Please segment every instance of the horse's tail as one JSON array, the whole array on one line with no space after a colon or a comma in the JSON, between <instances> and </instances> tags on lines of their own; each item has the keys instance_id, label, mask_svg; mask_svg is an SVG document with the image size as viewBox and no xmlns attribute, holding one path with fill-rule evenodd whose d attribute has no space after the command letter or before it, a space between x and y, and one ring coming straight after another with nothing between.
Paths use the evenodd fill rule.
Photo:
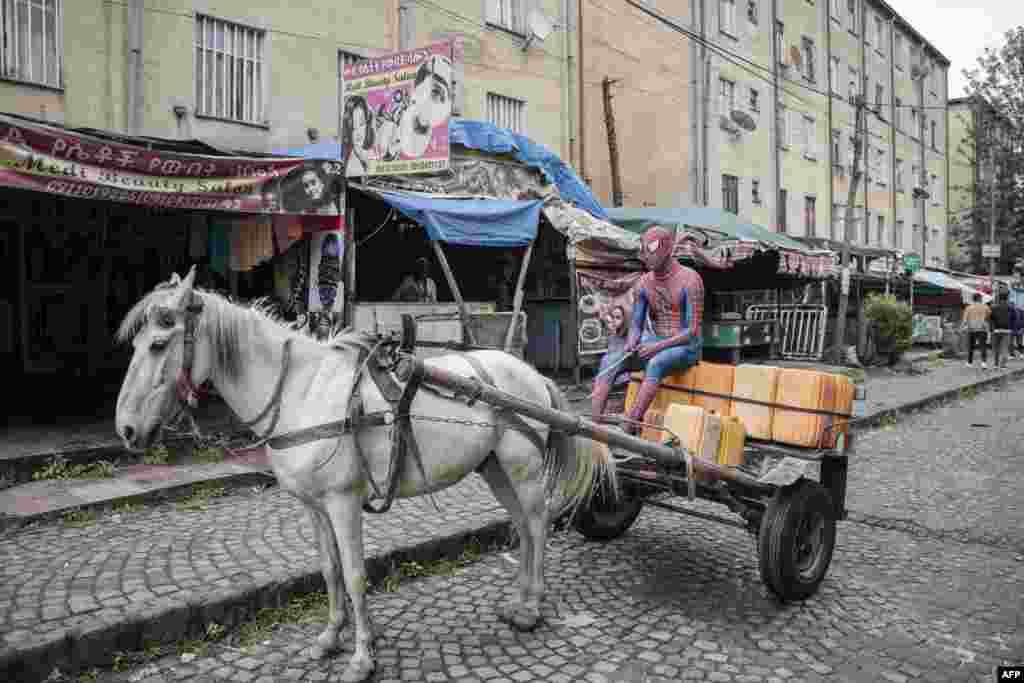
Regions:
<instances>
[{"instance_id":1,"label":"horse's tail","mask_svg":"<svg viewBox=\"0 0 1024 683\"><path fill-rule=\"evenodd\" d=\"M564 517L571 520L579 508L589 503L595 491L602 486L610 487L610 491L617 492L615 464L607 448L584 448L580 438L552 428L548 436L546 460L548 498L553 506L549 515L549 521L557 521ZM572 412L572 407L562 390L551 379L545 378L545 384L551 400L553 409L564 412ZM586 439L581 439L587 443L593 443Z\"/></svg>"}]
</instances>

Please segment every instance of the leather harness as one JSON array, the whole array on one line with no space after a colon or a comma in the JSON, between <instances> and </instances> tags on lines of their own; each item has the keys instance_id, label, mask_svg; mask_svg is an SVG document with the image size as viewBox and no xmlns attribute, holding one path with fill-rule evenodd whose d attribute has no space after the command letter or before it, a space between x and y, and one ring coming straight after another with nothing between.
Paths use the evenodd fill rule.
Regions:
<instances>
[{"instance_id":1,"label":"leather harness","mask_svg":"<svg viewBox=\"0 0 1024 683\"><path fill-rule=\"evenodd\" d=\"M344 419L321 424L273 436L280 415L281 393L289 365L291 339L287 339L284 345L281 370L273 393L267 404L257 417L241 423L247 428L263 420L272 409L274 413L269 427L259 439L275 450L283 450L322 440L341 437L363 428L386 426L392 427L390 453L386 489L382 492L373 478L369 462L354 439L355 449L364 473L374 492L373 499L382 498L383 502L375 508L368 499L363 505L364 511L375 514L387 513L396 498L400 482L405 473L409 455L413 458L424 481L428 481L420 450L412 428L411 419L446 421L446 419L412 415L409 411L413 400L421 388L444 398L458 400L458 394L447 395L435 388L423 383L422 368L414 363L407 382L400 383L378 352L382 344L371 347L353 342L346 342L343 346L357 352L357 367L349 400L348 414ZM199 315L203 309L202 301L191 292L186 307L183 360L175 386L184 412L195 405L205 392L194 384L191 377L194 360L196 331ZM547 452L547 445L538 432L517 414L504 408L492 407L495 415L494 424L499 442L507 427L524 435L542 455ZM359 392L360 381L365 371L370 376L390 408L384 411L364 413L363 399ZM485 385L495 387L494 379L480 361L467 353L458 352L471 367L481 388ZM481 397L480 390L467 397L467 405L471 406ZM336 447L334 453L316 466L318 470L338 453Z\"/></svg>"}]
</instances>

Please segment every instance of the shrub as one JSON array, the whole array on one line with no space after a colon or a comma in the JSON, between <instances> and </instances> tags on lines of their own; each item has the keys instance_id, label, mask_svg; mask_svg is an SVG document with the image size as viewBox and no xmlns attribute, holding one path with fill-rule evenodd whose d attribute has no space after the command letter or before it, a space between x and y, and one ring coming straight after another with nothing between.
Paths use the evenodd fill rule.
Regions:
<instances>
[{"instance_id":1,"label":"shrub","mask_svg":"<svg viewBox=\"0 0 1024 683\"><path fill-rule=\"evenodd\" d=\"M910 349L912 345L913 323L913 315L910 305L897 299L895 295L889 294L871 294L864 305L866 318L874 325L880 340L888 341L897 353Z\"/></svg>"}]
</instances>

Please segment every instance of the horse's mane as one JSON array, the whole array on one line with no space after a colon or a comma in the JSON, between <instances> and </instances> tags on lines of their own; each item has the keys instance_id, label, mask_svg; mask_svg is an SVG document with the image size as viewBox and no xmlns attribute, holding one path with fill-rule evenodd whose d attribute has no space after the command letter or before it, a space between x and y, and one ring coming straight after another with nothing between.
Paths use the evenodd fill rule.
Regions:
<instances>
[{"instance_id":1,"label":"horse's mane","mask_svg":"<svg viewBox=\"0 0 1024 683\"><path fill-rule=\"evenodd\" d=\"M236 377L240 370L240 351L247 325L255 319L267 321L275 326L286 336L296 337L312 341L330 348L344 348L353 346L372 347L375 338L372 334L358 330L345 329L323 340L318 338L304 326L298 328L284 319L269 299L261 298L249 303L233 301L218 292L195 287L194 292L203 300L203 310L199 318L199 331L208 333L215 350L219 367L228 377ZM147 325L154 308L163 302L174 293L175 287L166 283L158 286L134 305L125 316L116 333L116 340L123 343L130 341Z\"/></svg>"}]
</instances>

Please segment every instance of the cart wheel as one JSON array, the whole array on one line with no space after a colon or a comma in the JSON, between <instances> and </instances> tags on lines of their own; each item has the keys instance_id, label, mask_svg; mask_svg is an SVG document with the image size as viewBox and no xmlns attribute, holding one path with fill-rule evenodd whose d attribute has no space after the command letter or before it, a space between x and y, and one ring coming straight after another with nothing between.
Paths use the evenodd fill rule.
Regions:
<instances>
[{"instance_id":1,"label":"cart wheel","mask_svg":"<svg viewBox=\"0 0 1024 683\"><path fill-rule=\"evenodd\" d=\"M637 518L643 505L643 499L634 492L627 490L620 491L617 501L613 499L609 491L603 489L595 492L588 506L579 508L573 520L573 527L588 539L603 541L615 539L625 533Z\"/></svg>"},{"instance_id":2,"label":"cart wheel","mask_svg":"<svg viewBox=\"0 0 1024 683\"><path fill-rule=\"evenodd\" d=\"M805 480L783 492L769 508L761 522L758 541L759 560L762 579L769 589L782 601L805 599L816 592L829 567L835 545L836 527L833 504L829 492L817 482Z\"/></svg>"}]
</instances>

